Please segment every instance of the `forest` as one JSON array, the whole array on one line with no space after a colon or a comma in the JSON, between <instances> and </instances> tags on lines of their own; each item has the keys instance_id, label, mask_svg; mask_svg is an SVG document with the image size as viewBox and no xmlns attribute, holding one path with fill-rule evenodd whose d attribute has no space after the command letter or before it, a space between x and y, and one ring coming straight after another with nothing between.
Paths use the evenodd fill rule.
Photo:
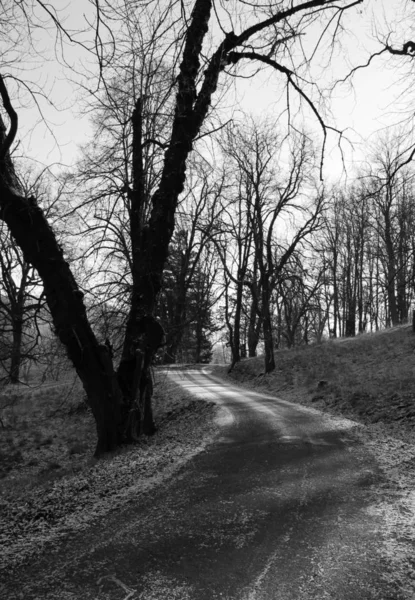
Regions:
<instances>
[{"instance_id":1,"label":"forest","mask_svg":"<svg viewBox=\"0 0 415 600\"><path fill-rule=\"evenodd\" d=\"M233 0L177 2L173 0L92 1L81 20L66 25L64 8L34 0L2 4L0 91L2 104L0 119L0 351L1 385L26 383L33 373L45 381L66 364L75 368L97 426L96 456L155 432L152 403L154 365L217 362L234 366L247 357L263 356L264 374L276 369L275 350L321 343L323 339L354 336L409 322L414 307L415 235L413 114L411 92L415 46L410 37L414 21L414 6L402 0L391 15L373 2L318 0L295 2L270 0L260 4ZM378 62L390 71L396 90L392 121L369 138L359 141L360 158L353 159L348 131L338 127L331 101L339 88L352 95L355 78ZM71 85L74 108L88 120L91 137L80 144L72 165L42 163L25 151L25 139L40 123L54 136L53 123L42 112L63 80ZM263 90L265 80L272 93L272 108L260 114L239 98L239 88ZM52 85L35 72L44 61L54 61L59 68ZM352 41L366 26L366 36L356 53ZM24 113L35 109L35 119L28 128Z\"/></svg>"}]
</instances>

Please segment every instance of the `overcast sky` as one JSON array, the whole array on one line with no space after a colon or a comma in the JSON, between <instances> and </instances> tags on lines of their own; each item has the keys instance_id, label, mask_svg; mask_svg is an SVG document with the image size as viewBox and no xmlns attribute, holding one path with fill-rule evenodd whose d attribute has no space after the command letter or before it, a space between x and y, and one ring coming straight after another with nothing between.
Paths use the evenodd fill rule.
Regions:
<instances>
[{"instance_id":1,"label":"overcast sky","mask_svg":"<svg viewBox=\"0 0 415 600\"><path fill-rule=\"evenodd\" d=\"M39 98L45 120L41 119L38 110L28 98L19 110L19 132L23 150L34 159L47 164L54 162L72 163L76 158L78 144L91 141L91 131L87 116L81 117L79 113L79 103L80 93L77 87L68 77L78 80L77 74L70 75L70 69L63 67L63 60L81 72L88 64L88 54L78 47L65 45L63 58L58 48L60 60L56 60L55 32L52 27L49 32L39 29L34 32L34 46L39 49L37 57L29 52L27 63L30 67L30 78L44 90L47 97L53 100L55 107L50 106L45 99ZM365 141L386 125L399 121L400 115L394 110L401 98L403 87L396 83L403 72L396 68L400 62L377 58L371 66L357 73L353 80L353 87L344 85L337 88L331 102L333 122L339 129L349 128L348 136L354 143L354 155L347 144L343 144L348 165L364 160L367 153ZM380 49L375 36L383 34L402 19L405 0L370 0L364 7L351 13L345 24L352 33L345 47L335 55L331 63L331 71L325 73L322 83L347 73L349 64L363 63L369 51ZM238 83L238 108L263 116L267 112L276 113L282 108L279 103L281 78L276 73L264 73L254 80ZM85 18L92 19L91 5L83 0L56 0L55 6L61 5L66 16L65 27L71 31L86 26L85 39L90 35ZM332 174L341 171L340 154L330 144L325 165ZM305 115L311 130L317 126L310 115ZM390 40L395 40L402 34L395 31ZM375 27L372 14L375 9L377 23ZM310 32L310 40L317 33ZM406 27L409 21L402 21ZM415 13L413 3L411 9ZM21 76L27 77L27 72Z\"/></svg>"}]
</instances>

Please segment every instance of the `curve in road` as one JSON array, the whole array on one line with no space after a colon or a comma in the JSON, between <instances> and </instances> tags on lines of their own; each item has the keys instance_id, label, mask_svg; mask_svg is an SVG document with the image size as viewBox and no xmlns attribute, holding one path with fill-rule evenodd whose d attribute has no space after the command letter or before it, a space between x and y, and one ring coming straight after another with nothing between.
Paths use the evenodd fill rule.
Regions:
<instances>
[{"instance_id":1,"label":"curve in road","mask_svg":"<svg viewBox=\"0 0 415 600\"><path fill-rule=\"evenodd\" d=\"M62 575L62 599L107 600L400 600L400 594L390 587L380 553L382 524L372 509L374 484L379 476L375 465L362 446L353 441L352 430L356 424L348 420L330 418L317 411L240 388L213 377L203 369L170 370L168 375L192 394L220 403L219 417L220 433L215 442L194 458L172 480L132 506L114 514L90 534L82 551L66 548L69 557Z\"/></svg>"}]
</instances>

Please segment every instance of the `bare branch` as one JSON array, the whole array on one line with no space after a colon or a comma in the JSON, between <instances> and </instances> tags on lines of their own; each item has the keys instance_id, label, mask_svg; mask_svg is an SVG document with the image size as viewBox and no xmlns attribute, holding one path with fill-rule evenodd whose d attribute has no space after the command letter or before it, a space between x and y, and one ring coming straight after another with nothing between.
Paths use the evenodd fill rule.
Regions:
<instances>
[{"instance_id":1,"label":"bare branch","mask_svg":"<svg viewBox=\"0 0 415 600\"><path fill-rule=\"evenodd\" d=\"M11 146L12 145L16 135L18 127L18 118L17 114L12 105L10 99L3 77L0 73L0 92L2 99L4 107L10 119L10 128L8 133L0 149L0 160L3 160L9 151Z\"/></svg>"}]
</instances>

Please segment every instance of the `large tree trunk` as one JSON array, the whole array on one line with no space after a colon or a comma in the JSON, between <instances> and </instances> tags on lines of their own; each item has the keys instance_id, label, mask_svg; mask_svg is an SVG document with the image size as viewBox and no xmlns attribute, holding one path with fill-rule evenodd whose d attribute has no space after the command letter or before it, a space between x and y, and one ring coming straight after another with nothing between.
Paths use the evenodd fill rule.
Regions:
<instances>
[{"instance_id":1,"label":"large tree trunk","mask_svg":"<svg viewBox=\"0 0 415 600\"><path fill-rule=\"evenodd\" d=\"M108 355L106 347L98 344L87 319L82 293L79 289L54 235L35 199L22 197L16 184L12 189L10 185L13 173L4 173L5 165L3 161L0 182L0 218L5 221L17 243L22 250L26 261L35 267L43 281L46 299L51 313L56 334L65 346L68 354L82 382L97 425L98 440L96 454L112 450L122 441L121 414L122 399L114 377L111 360Z\"/></svg>"},{"instance_id":2,"label":"large tree trunk","mask_svg":"<svg viewBox=\"0 0 415 600\"><path fill-rule=\"evenodd\" d=\"M130 228L132 247L132 272L133 286L131 298L131 308L127 321L125 339L121 360L117 375L120 386L127 395L128 403L134 405L138 416L130 433L134 436L140 429L149 434L155 431L151 416L151 381L150 364L162 340L163 330L153 316L158 294L161 288L163 271L174 229L174 220L178 199L184 188L187 158L192 150L193 143L206 117L211 101L211 97L216 89L219 74L224 67L222 63L222 44L212 58L204 76L204 82L198 95L196 95L196 85L200 64L200 56L204 38L208 30L211 8L211 1L198 0L193 9L191 22L187 30L180 70L177 80L178 90L170 140L165 156L159 186L151 199L152 210L148 223L144 223L143 217L146 199L144 193L144 179L142 153L142 100L138 98L132 118L133 132L133 188L131 195Z\"/></svg>"},{"instance_id":3,"label":"large tree trunk","mask_svg":"<svg viewBox=\"0 0 415 600\"><path fill-rule=\"evenodd\" d=\"M159 187L151 199L152 207L149 223L144 224L141 122L141 100L138 101L133 116L133 177L132 204L130 214L133 263L133 284L131 296L131 308L127 321L122 357L116 378L108 349L98 344L87 318L82 293L79 289L54 235L35 199L22 197L8 152L17 131L17 118L2 79L0 92L11 122L10 130L6 137L6 129L0 116L0 219L5 221L23 253L25 260L36 268L44 284L46 300L51 312L56 333L63 344L83 384L96 421L98 434L97 455L113 449L125 439L133 438L141 430L151 433L154 429L151 407L152 383L150 369L151 361L162 339L163 331L153 316L156 299L161 287L162 275L174 226L174 219L178 198L184 187L187 158L208 112L212 95L216 89L219 75L226 65L222 54L235 46L235 34L228 34L211 59L203 77L203 82L197 95L196 90L203 41L208 29L212 4L210 0L197 0L187 29L177 85L176 104L170 141L165 154Z\"/></svg>"}]
</instances>

